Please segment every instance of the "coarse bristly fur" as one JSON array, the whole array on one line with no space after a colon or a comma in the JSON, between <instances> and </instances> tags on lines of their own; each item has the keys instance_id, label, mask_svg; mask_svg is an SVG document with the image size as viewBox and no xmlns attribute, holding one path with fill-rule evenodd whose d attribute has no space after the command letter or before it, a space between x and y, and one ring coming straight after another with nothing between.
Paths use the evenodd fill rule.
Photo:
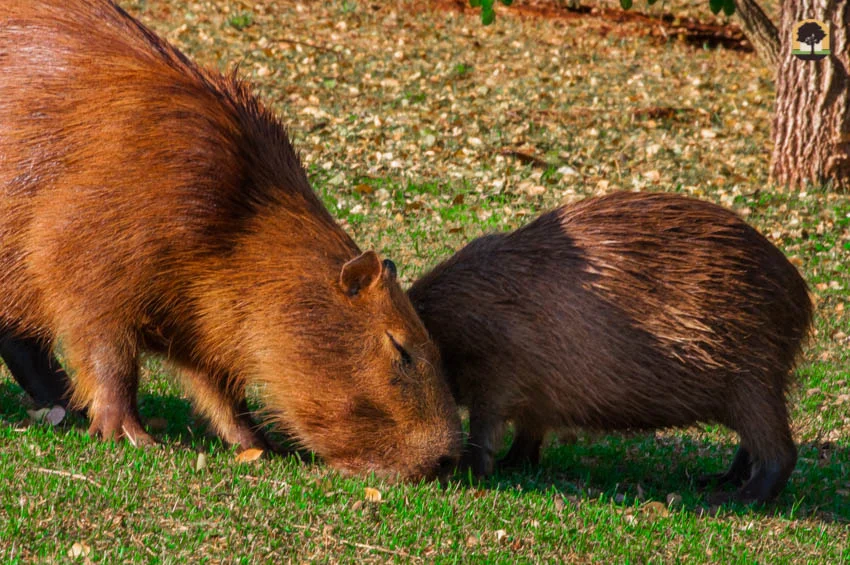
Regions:
<instances>
[{"instance_id":1,"label":"coarse bristly fur","mask_svg":"<svg viewBox=\"0 0 850 565\"><path fill-rule=\"evenodd\" d=\"M477 239L418 280L407 293L440 350L446 375L459 404L468 406L470 413L469 461L477 474L491 473L504 422L512 419L518 431L508 461L536 460L545 431L571 425L601 430L649 429L685 426L698 422L719 422L738 432L742 443L734 465L720 480L742 486L738 498L763 501L775 496L786 482L797 460L786 407L786 394L801 345L812 323L812 306L805 281L775 246L731 212L710 203L668 194L616 193L553 210L513 233L489 235Z\"/></svg>"},{"instance_id":2,"label":"coarse bristly fur","mask_svg":"<svg viewBox=\"0 0 850 565\"><path fill-rule=\"evenodd\" d=\"M72 404L88 408L92 433L148 444L136 407L140 351L164 353L180 370L189 395L226 441L245 447L263 445L263 439L243 410L246 385L259 384L264 405L274 422L337 468L419 479L445 472L460 453L458 416L439 369L438 353L395 278L395 267L370 251L363 253L335 222L310 187L301 164L278 120L236 78L201 69L109 0L0 0L0 258L0 324L11 355L31 355L37 339L48 356L50 344L61 339L68 365L75 371Z\"/></svg>"}]
</instances>

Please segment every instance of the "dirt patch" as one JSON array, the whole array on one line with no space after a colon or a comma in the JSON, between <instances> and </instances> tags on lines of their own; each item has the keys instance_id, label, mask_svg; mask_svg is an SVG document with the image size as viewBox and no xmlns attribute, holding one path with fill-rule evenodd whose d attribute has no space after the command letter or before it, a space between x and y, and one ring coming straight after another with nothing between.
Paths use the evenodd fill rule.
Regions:
<instances>
[{"instance_id":1,"label":"dirt patch","mask_svg":"<svg viewBox=\"0 0 850 565\"><path fill-rule=\"evenodd\" d=\"M565 21L591 20L603 37L612 34L618 37L647 37L657 42L679 41L696 48L717 47L736 51L753 52L753 48L739 27L733 24L724 25L701 21L692 17L675 16L671 14L650 15L633 10L628 11L616 8L582 6L575 10L560 6L552 0L526 0L521 2L516 2L509 7L500 5L498 14L502 16L510 15L526 18L540 18ZM470 7L467 0L433 0L430 4L431 10L450 10L471 14L477 14L479 9Z\"/></svg>"}]
</instances>

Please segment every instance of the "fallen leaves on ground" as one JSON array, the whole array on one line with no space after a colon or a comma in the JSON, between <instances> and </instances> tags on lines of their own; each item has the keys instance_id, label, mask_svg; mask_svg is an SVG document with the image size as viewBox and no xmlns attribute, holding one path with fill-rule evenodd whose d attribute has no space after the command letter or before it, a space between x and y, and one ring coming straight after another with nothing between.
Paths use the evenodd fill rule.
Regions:
<instances>
[{"instance_id":1,"label":"fallen leaves on ground","mask_svg":"<svg viewBox=\"0 0 850 565\"><path fill-rule=\"evenodd\" d=\"M370 487L366 487L364 490L364 499L369 502L377 503L382 501L382 493L377 489Z\"/></svg>"},{"instance_id":2,"label":"fallen leaves on ground","mask_svg":"<svg viewBox=\"0 0 850 565\"><path fill-rule=\"evenodd\" d=\"M51 426L55 426L62 422L66 415L66 410L61 406L56 405L50 408L43 408L35 410L27 410L27 414L34 423L39 423L44 422L50 424Z\"/></svg>"},{"instance_id":3,"label":"fallen leaves on ground","mask_svg":"<svg viewBox=\"0 0 850 565\"><path fill-rule=\"evenodd\" d=\"M237 454L235 458L236 462L243 463L252 462L257 460L263 455L264 451L261 449L254 448L250 448L243 451Z\"/></svg>"}]
</instances>

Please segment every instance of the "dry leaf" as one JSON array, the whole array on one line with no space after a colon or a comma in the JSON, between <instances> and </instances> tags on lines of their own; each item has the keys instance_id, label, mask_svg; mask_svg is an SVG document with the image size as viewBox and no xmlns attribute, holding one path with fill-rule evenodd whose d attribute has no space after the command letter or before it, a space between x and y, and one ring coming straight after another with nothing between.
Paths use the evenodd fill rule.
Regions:
<instances>
[{"instance_id":1,"label":"dry leaf","mask_svg":"<svg viewBox=\"0 0 850 565\"><path fill-rule=\"evenodd\" d=\"M555 495L553 500L556 511L560 513L563 511L566 505L563 496L559 494Z\"/></svg>"},{"instance_id":2,"label":"dry leaf","mask_svg":"<svg viewBox=\"0 0 850 565\"><path fill-rule=\"evenodd\" d=\"M670 512L665 504L659 501L651 501L644 504L642 508L644 512L650 515L659 516L668 516Z\"/></svg>"},{"instance_id":3,"label":"dry leaf","mask_svg":"<svg viewBox=\"0 0 850 565\"><path fill-rule=\"evenodd\" d=\"M679 508L682 504L682 497L677 493L669 493L666 498L667 506L669 508Z\"/></svg>"},{"instance_id":4,"label":"dry leaf","mask_svg":"<svg viewBox=\"0 0 850 565\"><path fill-rule=\"evenodd\" d=\"M206 468L207 464L207 457L205 453L198 453L198 455L195 466L195 471L198 472Z\"/></svg>"},{"instance_id":5,"label":"dry leaf","mask_svg":"<svg viewBox=\"0 0 850 565\"><path fill-rule=\"evenodd\" d=\"M51 408L43 408L36 410L26 410L31 420L35 423L47 422L54 427L63 421L66 415L66 410L61 406L56 405Z\"/></svg>"},{"instance_id":6,"label":"dry leaf","mask_svg":"<svg viewBox=\"0 0 850 565\"><path fill-rule=\"evenodd\" d=\"M56 405L49 410L45 416L45 421L53 426L57 425L63 421L66 415L66 411L64 407Z\"/></svg>"},{"instance_id":7,"label":"dry leaf","mask_svg":"<svg viewBox=\"0 0 850 565\"><path fill-rule=\"evenodd\" d=\"M500 543L504 540L506 541L507 534L506 530L502 529L499 529L494 532L497 542L501 542Z\"/></svg>"},{"instance_id":8,"label":"dry leaf","mask_svg":"<svg viewBox=\"0 0 850 565\"><path fill-rule=\"evenodd\" d=\"M50 409L46 408L42 408L35 410L27 410L27 414L34 423L38 423L42 422L45 418Z\"/></svg>"},{"instance_id":9,"label":"dry leaf","mask_svg":"<svg viewBox=\"0 0 850 565\"><path fill-rule=\"evenodd\" d=\"M252 462L257 460L263 455L264 451L262 449L252 448L243 451L236 456L235 460L240 463Z\"/></svg>"},{"instance_id":10,"label":"dry leaf","mask_svg":"<svg viewBox=\"0 0 850 565\"><path fill-rule=\"evenodd\" d=\"M366 501L376 503L382 501L382 495L380 491L374 488L366 487L364 490L364 497Z\"/></svg>"},{"instance_id":11,"label":"dry leaf","mask_svg":"<svg viewBox=\"0 0 850 565\"><path fill-rule=\"evenodd\" d=\"M68 551L67 554L69 557L76 558L82 556L88 556L92 549L87 544L79 542L75 542L72 546Z\"/></svg>"}]
</instances>

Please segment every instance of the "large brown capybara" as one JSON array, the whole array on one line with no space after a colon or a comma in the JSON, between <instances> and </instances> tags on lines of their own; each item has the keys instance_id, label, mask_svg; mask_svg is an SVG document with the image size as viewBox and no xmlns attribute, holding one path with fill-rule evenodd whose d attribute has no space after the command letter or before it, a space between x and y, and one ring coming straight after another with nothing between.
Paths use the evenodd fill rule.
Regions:
<instances>
[{"instance_id":1,"label":"large brown capybara","mask_svg":"<svg viewBox=\"0 0 850 565\"><path fill-rule=\"evenodd\" d=\"M2 354L25 363L16 376L35 391L38 365L50 368L50 344L61 339L67 364L74 371L72 405L88 408L91 434L150 443L137 412L138 362L143 350L163 354L178 367L189 395L225 441L243 447L263 446L263 438L244 411L246 387L257 384L268 419L338 469L415 479L449 472L460 453L459 420L450 392L438 369L438 353L396 279L395 266L370 251L363 253L336 223L315 194L281 123L236 78L201 69L109 0L0 0L0 298L0 326L7 347ZM64 383L51 368L44 394L49 400Z\"/></svg>"},{"instance_id":2,"label":"large brown capybara","mask_svg":"<svg viewBox=\"0 0 850 565\"><path fill-rule=\"evenodd\" d=\"M778 249L729 210L701 201L668 194L617 193L553 210L515 232L480 237L415 282L407 294L441 351L444 370L459 404L469 407L470 429L467 458L476 475L490 474L505 420L513 420L517 434L506 460L512 463L538 459L544 433L553 428L573 426L602 430L653 429L686 426L699 422L720 422L739 433L741 444L730 470L717 479L740 487L735 496L741 501L768 501L786 484L796 461L785 397L796 360L812 320L812 306L804 280Z\"/></svg>"}]
</instances>

